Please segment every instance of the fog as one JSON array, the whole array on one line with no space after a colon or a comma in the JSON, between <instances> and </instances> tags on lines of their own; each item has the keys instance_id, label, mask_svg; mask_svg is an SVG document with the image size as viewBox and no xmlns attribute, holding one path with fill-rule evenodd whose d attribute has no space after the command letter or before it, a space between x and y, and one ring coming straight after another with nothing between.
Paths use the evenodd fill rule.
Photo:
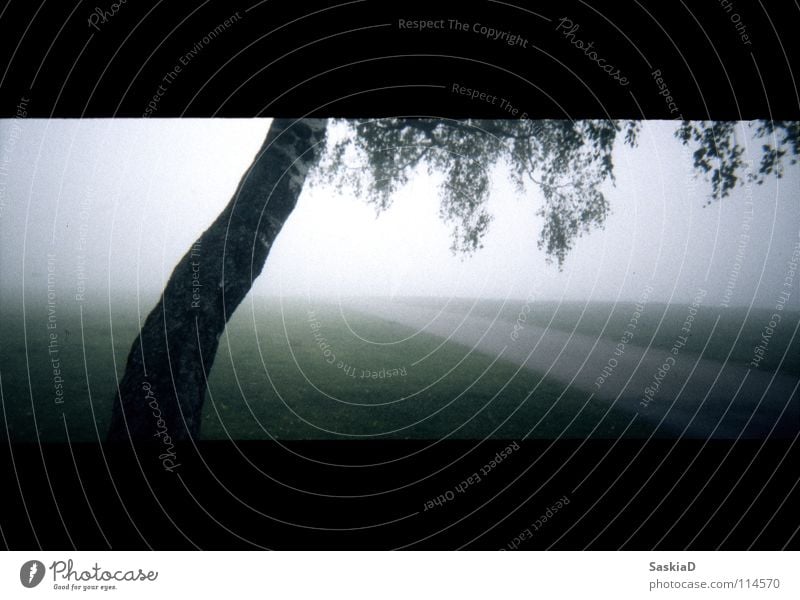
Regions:
<instances>
[{"instance_id":1,"label":"fog","mask_svg":"<svg viewBox=\"0 0 800 600\"><path fill-rule=\"evenodd\" d=\"M501 166L494 177L490 205L494 218L483 249L471 256L454 256L450 251L450 229L438 219L437 179L422 174L396 195L392 208L380 215L361 199L323 187L306 188L277 241L251 293L257 296L439 296L581 300L634 300L652 283L654 301L688 302L700 286L708 291L708 304L772 306L780 290L800 227L799 170L791 166L783 179L736 189L731 196L707 205L711 186L693 176L690 153L673 137L676 122L645 122L638 147L615 149L616 185L606 185L612 211L604 228L581 237L560 271L536 246L541 222L535 213L541 197L534 190L522 198L506 180ZM35 301L46 288L48 266L55 275L60 294L99 301L137 297L146 309L153 305L178 259L224 207L269 129L269 119L157 120L16 120L0 120L0 300L7 305ZM797 309L800 298L794 293L789 305Z\"/></svg>"}]
</instances>

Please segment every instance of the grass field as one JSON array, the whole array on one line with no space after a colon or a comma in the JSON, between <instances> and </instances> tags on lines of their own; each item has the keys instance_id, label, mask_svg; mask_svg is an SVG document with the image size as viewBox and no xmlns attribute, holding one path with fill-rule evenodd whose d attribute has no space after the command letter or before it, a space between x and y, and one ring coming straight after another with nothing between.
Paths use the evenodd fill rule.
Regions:
<instances>
[{"instance_id":1,"label":"grass field","mask_svg":"<svg viewBox=\"0 0 800 600\"><path fill-rule=\"evenodd\" d=\"M345 322L336 306L287 301L258 301L254 310L248 300L237 312L223 336L211 376L202 430L205 439L357 439L366 437L414 439L505 437L585 437L607 415L593 435L615 438L631 419L596 398L586 405L586 395L494 358L379 319L348 314ZM57 353L50 352L46 313L28 314L26 336L22 316L3 312L0 324L0 381L5 422L0 435L15 441L60 440L87 441L103 438L108 421L116 376L121 376L125 359L138 330L135 307L120 306L110 319L106 311L84 311L82 328L79 312L59 311ZM530 318L537 324L616 339L628 321L633 305L591 305L580 319L581 305L536 304ZM733 345L732 359L747 361L762 325L760 312L745 321L741 340L734 344L744 312L726 311L718 324L706 357L724 359ZM650 304L640 325L643 337L658 346L670 347L686 308ZM800 349L797 342L787 345L795 324L785 319L772 341L764 369L788 350L783 372L799 373ZM520 302L499 309L499 304L483 300L474 307L480 315L516 320ZM714 322L717 313L700 313L688 351L699 350ZM56 402L54 356L62 379L63 403ZM650 435L650 427L638 420L628 432L630 436Z\"/></svg>"},{"instance_id":2,"label":"grass field","mask_svg":"<svg viewBox=\"0 0 800 600\"><path fill-rule=\"evenodd\" d=\"M775 311L761 308L748 309L743 307L724 308L700 306L685 351L699 354L714 329L714 333L702 357L720 362L729 361L745 364L752 360L754 347L761 338L761 334ZM589 304L578 302L535 302L526 316L527 322L543 327L548 327L567 332L575 332L593 337L600 336L618 342L635 310L635 303L594 302ZM687 315L687 304L645 303L643 314L636 327L636 345L667 350L673 345ZM800 335L792 339L793 333L800 317L800 312L785 310L779 326L774 332L769 342L769 350L759 365L762 370L775 370L780 365L781 372L800 375ZM427 298L408 300L413 303L439 309L459 311L490 319L499 318L513 323L517 320L523 305L522 301L473 300L461 299L453 300ZM714 327L718 315L720 320Z\"/></svg>"}]
</instances>

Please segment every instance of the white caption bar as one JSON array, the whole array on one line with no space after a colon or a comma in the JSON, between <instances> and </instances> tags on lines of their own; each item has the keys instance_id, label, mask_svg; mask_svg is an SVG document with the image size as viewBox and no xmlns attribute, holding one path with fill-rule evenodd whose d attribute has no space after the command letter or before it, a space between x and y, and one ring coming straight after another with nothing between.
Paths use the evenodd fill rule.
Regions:
<instances>
[{"instance_id":1,"label":"white caption bar","mask_svg":"<svg viewBox=\"0 0 800 600\"><path fill-rule=\"evenodd\" d=\"M0 598L41 598L45 597L172 598L196 594L203 598L251 598L371 600L418 598L457 598L461 599L578 597L627 599L670 597L713 598L800 598L798 552L561 552L553 553L531 552L271 552L12 552L1 553Z\"/></svg>"}]
</instances>

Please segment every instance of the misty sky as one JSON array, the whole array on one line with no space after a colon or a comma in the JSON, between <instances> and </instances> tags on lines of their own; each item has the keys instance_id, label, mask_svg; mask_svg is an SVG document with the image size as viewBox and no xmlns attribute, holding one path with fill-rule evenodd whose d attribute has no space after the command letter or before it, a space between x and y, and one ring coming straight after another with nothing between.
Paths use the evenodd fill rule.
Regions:
<instances>
[{"instance_id":1,"label":"misty sky","mask_svg":"<svg viewBox=\"0 0 800 600\"><path fill-rule=\"evenodd\" d=\"M689 155L672 136L676 123L647 122L637 149L616 149L616 187L606 186L612 212L604 230L597 230L579 240L560 273L536 247L541 220L534 214L541 197L535 191L521 198L498 169L490 204L494 219L482 250L470 258L450 254L450 229L439 220L436 180L422 175L397 194L392 208L379 216L365 201L321 187L306 189L279 238L252 293L259 295L422 295L511 298L590 300L634 300L651 280L655 286L654 300L687 302L699 286L709 290L709 303L719 304L732 271L749 197L755 212L730 305L773 305L800 229L799 169L789 168L784 179L737 190L730 197L705 207L710 188L703 179L693 179ZM4 302L18 302L23 284L29 301L45 288L49 252L54 254L59 291L69 297L76 290L76 265L86 262L86 298L140 294L142 303L152 306L177 260L223 208L268 131L269 119L153 120L0 120L0 212L0 291ZM798 308L797 293L789 304Z\"/></svg>"}]
</instances>

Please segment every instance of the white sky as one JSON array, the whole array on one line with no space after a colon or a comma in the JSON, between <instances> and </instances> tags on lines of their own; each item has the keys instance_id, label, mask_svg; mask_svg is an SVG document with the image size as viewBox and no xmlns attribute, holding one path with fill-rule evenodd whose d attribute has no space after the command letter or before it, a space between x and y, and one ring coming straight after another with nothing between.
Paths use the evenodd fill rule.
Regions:
<instances>
[{"instance_id":1,"label":"white sky","mask_svg":"<svg viewBox=\"0 0 800 600\"><path fill-rule=\"evenodd\" d=\"M439 220L435 182L422 175L396 196L393 208L376 218L374 208L357 198L338 195L326 188L306 189L282 232L252 293L262 295L444 295L524 298L533 291L537 299L635 299L652 278L657 299L686 302L700 285L709 290L709 302L719 302L734 265L748 191L738 188L732 197L705 207L709 184L692 178L690 159L672 135L676 123L648 122L637 149L616 151L617 186L608 188L612 212L605 228L581 238L560 273L536 247L540 223L535 214L538 196L519 197L498 171L490 201L494 219L483 250L469 258L451 256L449 228ZM139 292L145 304L153 304L177 260L226 204L268 130L270 120L151 120L104 120L0 121L0 178L0 291L5 299L16 297L23 280L27 290L44 286L48 252L55 252L59 285L69 295L74 288L81 239L86 240L87 295L105 300L110 285L114 295ZM750 189L756 211L731 304L772 305L800 230L800 189L797 169L790 169L786 178ZM793 295L792 305L797 308L800 294Z\"/></svg>"}]
</instances>

